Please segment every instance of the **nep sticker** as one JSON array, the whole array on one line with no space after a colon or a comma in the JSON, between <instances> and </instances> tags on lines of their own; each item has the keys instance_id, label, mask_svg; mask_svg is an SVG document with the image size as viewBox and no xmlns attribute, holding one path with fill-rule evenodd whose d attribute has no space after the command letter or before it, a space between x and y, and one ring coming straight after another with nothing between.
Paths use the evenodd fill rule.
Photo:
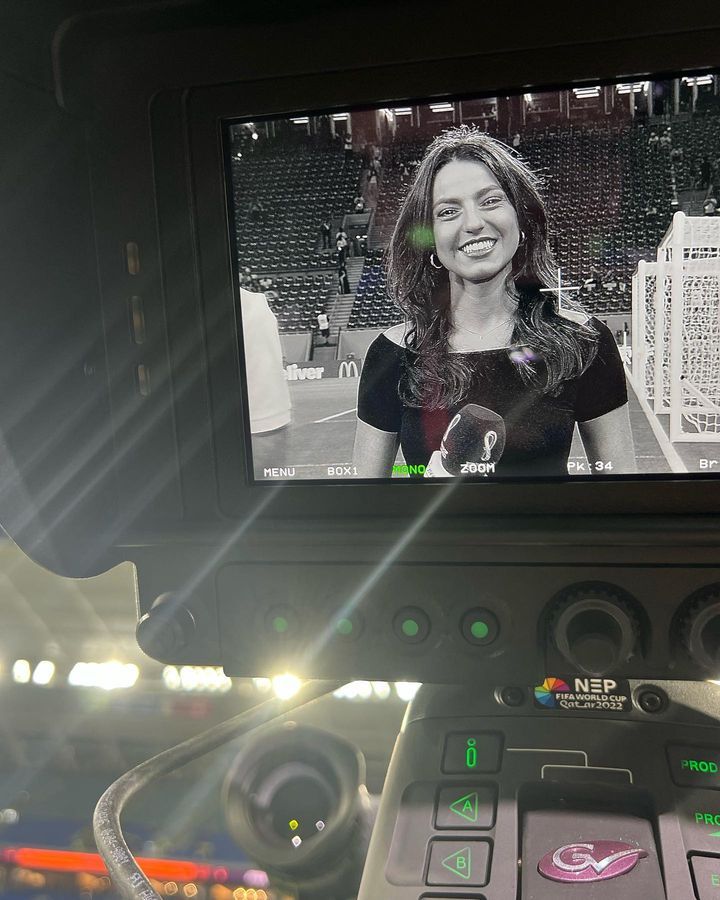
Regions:
<instances>
[{"instance_id":1,"label":"nep sticker","mask_svg":"<svg viewBox=\"0 0 720 900\"><path fill-rule=\"evenodd\" d=\"M534 687L534 704L536 708L543 709L570 710L586 712L626 712L631 710L630 686L626 680L585 676L573 677L562 677L548 676L542 683Z\"/></svg>"}]
</instances>

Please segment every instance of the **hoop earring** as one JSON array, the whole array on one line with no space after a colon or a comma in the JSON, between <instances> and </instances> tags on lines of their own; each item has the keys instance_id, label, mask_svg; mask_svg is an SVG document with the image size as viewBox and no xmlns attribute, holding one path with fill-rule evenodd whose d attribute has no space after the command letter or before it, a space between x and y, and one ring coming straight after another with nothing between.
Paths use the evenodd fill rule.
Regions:
<instances>
[{"instance_id":1,"label":"hoop earring","mask_svg":"<svg viewBox=\"0 0 720 900\"><path fill-rule=\"evenodd\" d=\"M519 245L523 245L524 244L526 240L526 236L524 231L520 230L520 234Z\"/></svg>"},{"instance_id":2,"label":"hoop earring","mask_svg":"<svg viewBox=\"0 0 720 900\"><path fill-rule=\"evenodd\" d=\"M442 264L438 261L436 256L434 252L431 252L429 261L431 266L436 269L439 270L443 268Z\"/></svg>"}]
</instances>

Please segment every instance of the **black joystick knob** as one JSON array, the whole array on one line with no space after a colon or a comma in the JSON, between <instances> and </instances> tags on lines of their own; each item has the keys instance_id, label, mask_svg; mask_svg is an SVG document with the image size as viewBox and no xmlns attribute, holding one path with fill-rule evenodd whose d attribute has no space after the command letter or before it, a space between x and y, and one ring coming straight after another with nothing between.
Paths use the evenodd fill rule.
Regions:
<instances>
[{"instance_id":1,"label":"black joystick knob","mask_svg":"<svg viewBox=\"0 0 720 900\"><path fill-rule=\"evenodd\" d=\"M630 605L619 596L596 589L568 592L551 620L551 635L557 649L574 667L587 674L599 676L610 672L628 660L633 655L638 635L638 623Z\"/></svg>"},{"instance_id":2,"label":"black joystick knob","mask_svg":"<svg viewBox=\"0 0 720 900\"><path fill-rule=\"evenodd\" d=\"M690 656L705 669L717 672L720 668L720 584L697 593L689 602L681 627L683 640Z\"/></svg>"}]
</instances>

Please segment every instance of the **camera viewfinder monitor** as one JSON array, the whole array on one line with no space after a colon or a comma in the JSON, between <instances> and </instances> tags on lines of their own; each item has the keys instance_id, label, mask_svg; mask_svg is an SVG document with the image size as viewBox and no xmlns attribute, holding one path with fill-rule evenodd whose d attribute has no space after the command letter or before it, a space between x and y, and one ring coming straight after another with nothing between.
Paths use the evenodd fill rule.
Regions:
<instances>
[{"instance_id":1,"label":"camera viewfinder monitor","mask_svg":"<svg viewBox=\"0 0 720 900\"><path fill-rule=\"evenodd\" d=\"M246 431L251 482L421 482L458 478L473 481L712 479L720 472L720 216L715 192L720 184L720 97L716 72L425 102L400 102L379 108L299 112L279 118L224 122L226 181L236 300L239 356L246 393Z\"/></svg>"}]
</instances>

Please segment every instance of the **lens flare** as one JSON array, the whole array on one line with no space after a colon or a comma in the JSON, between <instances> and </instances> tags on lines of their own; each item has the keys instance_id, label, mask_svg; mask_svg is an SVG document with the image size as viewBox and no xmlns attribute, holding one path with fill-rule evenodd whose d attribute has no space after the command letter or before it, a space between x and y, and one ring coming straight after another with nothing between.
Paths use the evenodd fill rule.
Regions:
<instances>
[{"instance_id":1,"label":"lens flare","mask_svg":"<svg viewBox=\"0 0 720 900\"><path fill-rule=\"evenodd\" d=\"M434 248L434 236L432 228L427 225L420 224L410 227L408 234L408 240L411 245L420 250L430 250Z\"/></svg>"}]
</instances>

